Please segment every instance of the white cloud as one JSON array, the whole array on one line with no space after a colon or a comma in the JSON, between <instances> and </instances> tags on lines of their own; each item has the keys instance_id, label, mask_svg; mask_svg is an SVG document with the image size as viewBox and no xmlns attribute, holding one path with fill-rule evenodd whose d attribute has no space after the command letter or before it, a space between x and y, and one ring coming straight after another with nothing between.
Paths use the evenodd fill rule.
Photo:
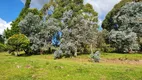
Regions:
<instances>
[{"instance_id":1,"label":"white cloud","mask_svg":"<svg viewBox=\"0 0 142 80\"><path fill-rule=\"evenodd\" d=\"M2 19L0 17L0 34L2 34L4 30L4 29L9 28L11 28L11 24L10 26L11 22L8 22L8 23Z\"/></svg>"},{"instance_id":2,"label":"white cloud","mask_svg":"<svg viewBox=\"0 0 142 80\"><path fill-rule=\"evenodd\" d=\"M102 23L102 22L109 11L111 11L115 4L116 4L122 0L85 0L84 3L89 3L93 6L94 10L98 12L99 14L99 25L103 24Z\"/></svg>"}]
</instances>

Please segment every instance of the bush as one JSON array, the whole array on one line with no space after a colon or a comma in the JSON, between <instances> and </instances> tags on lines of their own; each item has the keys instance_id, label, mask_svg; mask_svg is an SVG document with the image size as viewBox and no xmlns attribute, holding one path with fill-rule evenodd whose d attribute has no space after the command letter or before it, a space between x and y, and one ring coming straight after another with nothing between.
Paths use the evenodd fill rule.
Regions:
<instances>
[{"instance_id":1,"label":"bush","mask_svg":"<svg viewBox=\"0 0 142 80\"><path fill-rule=\"evenodd\" d=\"M17 52L16 57L19 53L19 51L24 50L25 51L27 49L30 42L29 40L25 35L21 34L16 34L12 36L8 39L7 44L9 47L9 51L11 52L15 52L16 51Z\"/></svg>"},{"instance_id":2,"label":"bush","mask_svg":"<svg viewBox=\"0 0 142 80\"><path fill-rule=\"evenodd\" d=\"M70 43L66 43L68 44L61 44L58 50L54 52L54 59L59 59L63 57L68 58L74 56L76 57L77 55L76 51L77 51L74 44Z\"/></svg>"},{"instance_id":3,"label":"bush","mask_svg":"<svg viewBox=\"0 0 142 80\"><path fill-rule=\"evenodd\" d=\"M6 51L6 45L1 43L0 44L0 52L5 51Z\"/></svg>"},{"instance_id":4,"label":"bush","mask_svg":"<svg viewBox=\"0 0 142 80\"><path fill-rule=\"evenodd\" d=\"M62 50L58 50L54 52L54 59L59 59L63 57L63 54Z\"/></svg>"},{"instance_id":5,"label":"bush","mask_svg":"<svg viewBox=\"0 0 142 80\"><path fill-rule=\"evenodd\" d=\"M101 52L97 51L95 53L90 55L91 59L95 60L93 61L96 62L100 62L100 53Z\"/></svg>"},{"instance_id":6,"label":"bush","mask_svg":"<svg viewBox=\"0 0 142 80\"><path fill-rule=\"evenodd\" d=\"M109 52L114 52L115 50L115 48L113 48L109 45L111 44L108 44L104 43L101 48L101 51L111 53Z\"/></svg>"}]
</instances>

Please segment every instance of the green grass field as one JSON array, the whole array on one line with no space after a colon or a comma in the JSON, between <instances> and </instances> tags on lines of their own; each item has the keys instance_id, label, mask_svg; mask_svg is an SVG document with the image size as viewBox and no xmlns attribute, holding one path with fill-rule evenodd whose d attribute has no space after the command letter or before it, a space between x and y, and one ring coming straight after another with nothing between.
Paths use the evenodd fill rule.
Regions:
<instances>
[{"instance_id":1,"label":"green grass field","mask_svg":"<svg viewBox=\"0 0 142 80\"><path fill-rule=\"evenodd\" d=\"M3 52L4 53L0 53L0 80L142 80L142 54L114 54L116 53L111 54L106 53L101 55L101 62L99 63L94 63L90 61L89 56L90 55L81 55L75 58L69 58L65 59L65 58L57 60L53 60L53 55L36 55L25 57L18 57L12 56L7 53Z\"/></svg>"}]
</instances>

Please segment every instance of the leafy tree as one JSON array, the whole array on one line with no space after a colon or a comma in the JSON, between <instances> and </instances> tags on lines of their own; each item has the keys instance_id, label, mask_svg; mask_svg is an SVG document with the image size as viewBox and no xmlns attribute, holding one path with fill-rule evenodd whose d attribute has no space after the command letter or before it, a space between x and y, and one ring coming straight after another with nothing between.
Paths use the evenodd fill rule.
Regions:
<instances>
[{"instance_id":1,"label":"leafy tree","mask_svg":"<svg viewBox=\"0 0 142 80\"><path fill-rule=\"evenodd\" d=\"M67 57L73 56L77 56L77 51L81 46L82 48L82 43L83 45L87 44L85 45L90 45L90 49L92 52L92 46L95 46L96 45L95 40L96 42L96 32L97 34L96 26L97 28L96 22L94 22L90 15L86 14L84 14L88 16L88 19L85 18L83 14L81 15L79 15L75 17L73 17L73 11L71 10L68 11L65 11L63 14L62 21L63 27L62 32L63 34L61 40L61 46L60 44L59 53L61 49L61 52L62 50L64 56Z\"/></svg>"},{"instance_id":2,"label":"leafy tree","mask_svg":"<svg viewBox=\"0 0 142 80\"><path fill-rule=\"evenodd\" d=\"M59 21L53 18L49 18L48 21L45 21L41 20L39 15L35 15L31 13L30 13L19 23L20 29L21 27L21 32L24 34L30 39L31 45L30 47L33 52L39 53L39 51L44 50L49 50L47 49L51 47L52 36L53 37L56 32L60 31L59 22Z\"/></svg>"},{"instance_id":3,"label":"leafy tree","mask_svg":"<svg viewBox=\"0 0 142 80\"><path fill-rule=\"evenodd\" d=\"M83 0L76 1L74 0L68 0L64 1L62 0L58 0L54 2L58 3L54 10L53 15L50 17L53 17L57 19L61 22L61 30L62 34L60 47L59 48L55 53L55 56L58 52L60 55L61 58L61 55L66 57L75 56L77 55L77 51L81 49L83 46L90 45L88 46L92 45L89 43L93 42L92 43L94 49L94 45L97 45L92 41L95 40L94 36L96 35L97 29L96 31L97 23L97 16L98 14L94 11L93 7L89 4L83 5ZM62 54L59 53L61 53L62 51Z\"/></svg>"},{"instance_id":4,"label":"leafy tree","mask_svg":"<svg viewBox=\"0 0 142 80\"><path fill-rule=\"evenodd\" d=\"M33 35L39 33L41 29L40 24L41 26L40 22L41 24L41 20L39 16L37 15L32 14L34 13L28 13L24 19L20 22L18 26L20 27L21 31L21 33L26 35L28 37L32 35L33 33Z\"/></svg>"},{"instance_id":5,"label":"leafy tree","mask_svg":"<svg viewBox=\"0 0 142 80\"><path fill-rule=\"evenodd\" d=\"M142 11L141 10L142 6L142 2L138 2L140 3L129 3L122 7L118 13L113 17L113 20L116 25L119 25L117 26L118 30L128 30L126 29L131 28L133 32L137 33L138 37L142 37L142 27L141 29L142 25L142 20L141 22L142 15ZM113 26L112 24L111 26Z\"/></svg>"},{"instance_id":6,"label":"leafy tree","mask_svg":"<svg viewBox=\"0 0 142 80\"><path fill-rule=\"evenodd\" d=\"M112 46L116 48L117 52L129 52L130 54L130 52L139 50L139 45L137 41L137 37L136 33L132 32L132 30L130 29L123 31L118 31L112 30L109 35L109 39L112 45Z\"/></svg>"},{"instance_id":7,"label":"leafy tree","mask_svg":"<svg viewBox=\"0 0 142 80\"><path fill-rule=\"evenodd\" d=\"M2 35L0 35L0 43L4 43L4 39Z\"/></svg>"},{"instance_id":8,"label":"leafy tree","mask_svg":"<svg viewBox=\"0 0 142 80\"><path fill-rule=\"evenodd\" d=\"M37 15L41 16L39 17L42 18L42 14L36 9L30 9L30 6L31 0L26 0L25 6L24 7L17 18L15 19L17 20L12 21L11 26L12 26L11 29L7 29L4 31L4 35L6 39L7 39L12 36L12 35L21 33L21 31L18 25L20 22L20 21L24 19L26 15L30 12L36 15Z\"/></svg>"},{"instance_id":9,"label":"leafy tree","mask_svg":"<svg viewBox=\"0 0 142 80\"><path fill-rule=\"evenodd\" d=\"M11 47L12 47L13 51L16 51L16 54L15 55L17 56L21 50L26 50L26 49L30 42L29 40L25 35L21 34L16 34L12 36L8 39L7 44L8 45Z\"/></svg>"},{"instance_id":10,"label":"leafy tree","mask_svg":"<svg viewBox=\"0 0 142 80\"><path fill-rule=\"evenodd\" d=\"M11 30L8 28L4 30L4 34L3 34L6 39L8 39L11 35Z\"/></svg>"},{"instance_id":11,"label":"leafy tree","mask_svg":"<svg viewBox=\"0 0 142 80\"><path fill-rule=\"evenodd\" d=\"M0 43L0 52L5 51L6 51L6 47L7 48L5 44Z\"/></svg>"},{"instance_id":12,"label":"leafy tree","mask_svg":"<svg viewBox=\"0 0 142 80\"><path fill-rule=\"evenodd\" d=\"M122 7L118 13L113 17L114 24L118 25L117 26L117 28L115 28L116 30L123 31L130 29L129 28L133 31L132 32L136 33L138 38L137 38L136 42L137 40L140 45L141 43L141 41L140 40L142 36L142 27L141 29L142 25L142 20L141 22L142 12L141 10L142 6L142 2L138 2L136 3L129 3ZM112 26L113 28L113 25Z\"/></svg>"},{"instance_id":13,"label":"leafy tree","mask_svg":"<svg viewBox=\"0 0 142 80\"><path fill-rule=\"evenodd\" d=\"M121 2L117 5L118 7L117 11L115 11L114 11L113 15L110 15L112 16L107 18L109 19L105 19L109 21L104 25L106 25L105 28L109 31L113 30L114 34L113 33L113 37L115 37L120 36L116 42L119 41L123 41L123 42L122 43L122 44L118 42L119 43L115 44L117 50L121 51L119 52L125 52L123 51L129 52L129 50L135 50L139 50L139 46L141 43L140 38L141 40L142 34L141 36L142 32L142 28L141 30L142 24L141 19L140 19L142 16L141 7L142 9L141 5L142 7L142 2L132 2L126 3L122 5L120 4ZM131 44L129 44L125 42L126 41L128 41L123 37L128 37L128 36L133 38L133 40L128 38L127 38L129 43L130 40L132 43L133 44L137 44L134 46L138 46L136 48L132 47L132 44L130 49L130 45ZM120 7L118 6L120 5L121 5ZM112 35L110 35L111 36L112 38ZM113 43L112 45L114 46ZM126 2L128 2L127 0ZM110 13L112 13L111 11ZM105 20L104 22L106 22ZM123 40L125 40L124 42ZM129 45L129 49L128 48ZM115 10L115 7L114 9ZM127 33L128 32L130 33Z\"/></svg>"},{"instance_id":14,"label":"leafy tree","mask_svg":"<svg viewBox=\"0 0 142 80\"><path fill-rule=\"evenodd\" d=\"M132 2L132 0L122 0L117 4L115 5L113 9L109 12L105 18L104 22L103 20L102 26L103 28L109 30L107 31L111 31L112 27L113 29L112 25L114 25L112 17L113 18L121 8L122 7L127 3L130 2Z\"/></svg>"},{"instance_id":15,"label":"leafy tree","mask_svg":"<svg viewBox=\"0 0 142 80\"><path fill-rule=\"evenodd\" d=\"M53 39L53 36L59 32L60 30L61 32L61 28L60 23L57 19L53 18L49 18L48 21L44 22L42 22L42 28L40 32L39 31L40 36L39 40L40 39L41 42L42 40L42 45L43 45L41 49L44 50L49 50L47 49L51 48Z\"/></svg>"},{"instance_id":16,"label":"leafy tree","mask_svg":"<svg viewBox=\"0 0 142 80\"><path fill-rule=\"evenodd\" d=\"M55 7L56 7L56 2L54 0L50 0L47 4L44 5L40 11L43 15L46 15L47 11L52 7L50 6Z\"/></svg>"},{"instance_id":17,"label":"leafy tree","mask_svg":"<svg viewBox=\"0 0 142 80\"><path fill-rule=\"evenodd\" d=\"M41 41L39 39L39 32L41 31L41 27L39 26L43 25L41 23L41 17L40 19L39 15L35 15L32 13L28 13L27 15L19 24L21 31L21 33L25 35L30 39L30 44L32 45L30 45L32 50L35 51L39 50L41 48L39 48L41 44Z\"/></svg>"},{"instance_id":18,"label":"leafy tree","mask_svg":"<svg viewBox=\"0 0 142 80\"><path fill-rule=\"evenodd\" d=\"M73 54L77 52L78 46L75 40L76 39L78 40L79 44L82 44L81 40L81 38L74 37L77 35L81 36L85 35L84 41L85 41L85 38L87 38L88 42L86 45L90 45L92 39L91 35L94 35L93 31L94 32L96 32L97 20L97 13L94 11L92 6L88 4L85 6L83 6L83 0L79 1L69 0L63 1L64 0L59 0L55 1L51 0L52 1L48 2L53 4L46 4L41 11L42 11L44 15L46 15L45 12L47 11L52 7L54 12L53 12L51 16L46 17L46 20L42 20L39 15L37 15L30 13L21 21L20 22L19 24L21 32L24 34L30 39L31 45L30 47L32 51L36 51L37 52L43 50L47 50L50 46L51 48L52 44L53 36L59 32L63 34L62 38L61 39L61 44L59 50L62 50L63 54L64 55L67 57L68 54ZM69 31L72 30L77 31L75 30L80 28L81 29L80 33L73 34L73 32L70 33ZM83 34L81 34L83 30L85 30L87 31ZM85 11L85 9L90 9L87 11ZM65 37L65 36L69 34L69 36ZM64 48L67 50L63 50ZM85 43L85 42L82 43L86 44ZM86 36L88 35L89 37ZM88 30L88 34L87 32ZM76 5L78 6L75 6ZM64 46L65 44L65 47Z\"/></svg>"},{"instance_id":19,"label":"leafy tree","mask_svg":"<svg viewBox=\"0 0 142 80\"><path fill-rule=\"evenodd\" d=\"M130 2L135 3L132 1L138 2L136 3L141 3L142 0L122 0L117 4L115 5L113 9L109 12L105 18L105 19L102 24L102 26L103 28L109 30L107 31L111 31L111 29L115 28L113 27L118 25L115 25L114 21L113 23L113 18L116 14L117 16L117 14L121 9L122 7L126 5L126 4ZM134 8L133 10L135 10ZM133 6L134 6L134 5L133 4ZM138 7L138 6L137 5L137 7ZM130 9L130 8L129 7L129 9ZM132 9L132 8L131 7L131 9ZM139 9L140 9L140 8L139 7ZM127 13L128 13L128 12L127 11ZM135 15L135 14L134 13L134 15ZM130 17L131 17L131 16L130 15Z\"/></svg>"},{"instance_id":20,"label":"leafy tree","mask_svg":"<svg viewBox=\"0 0 142 80\"><path fill-rule=\"evenodd\" d=\"M108 33L110 33L108 31L104 29L104 30L98 32L97 37L97 48L101 49L105 47L103 46L105 46L107 42L106 41L108 37Z\"/></svg>"}]
</instances>

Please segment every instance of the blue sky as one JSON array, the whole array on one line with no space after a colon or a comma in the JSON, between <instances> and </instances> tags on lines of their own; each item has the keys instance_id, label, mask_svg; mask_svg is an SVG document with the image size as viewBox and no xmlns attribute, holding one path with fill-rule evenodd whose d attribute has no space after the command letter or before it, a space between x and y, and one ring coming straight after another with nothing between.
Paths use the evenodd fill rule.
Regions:
<instances>
[{"instance_id":1,"label":"blue sky","mask_svg":"<svg viewBox=\"0 0 142 80\"><path fill-rule=\"evenodd\" d=\"M0 34L2 34L4 29L8 28L6 27L10 28L11 27L10 24L12 21L16 19L16 17L17 17L24 6L24 4L26 0L1 0L0 5L0 11L1 9L0 14ZM84 0L84 3L89 3L93 6L94 10L98 12L99 14L99 25L101 25L107 13L112 9L114 5L120 1L121 0ZM36 8L41 9L42 6L50 0L32 0L31 5L30 4L31 8Z\"/></svg>"},{"instance_id":2,"label":"blue sky","mask_svg":"<svg viewBox=\"0 0 142 80\"><path fill-rule=\"evenodd\" d=\"M0 14L0 18L1 18L7 22L10 22L16 18L20 12L24 5L20 0L1 0L0 5L0 10L1 10Z\"/></svg>"}]
</instances>

